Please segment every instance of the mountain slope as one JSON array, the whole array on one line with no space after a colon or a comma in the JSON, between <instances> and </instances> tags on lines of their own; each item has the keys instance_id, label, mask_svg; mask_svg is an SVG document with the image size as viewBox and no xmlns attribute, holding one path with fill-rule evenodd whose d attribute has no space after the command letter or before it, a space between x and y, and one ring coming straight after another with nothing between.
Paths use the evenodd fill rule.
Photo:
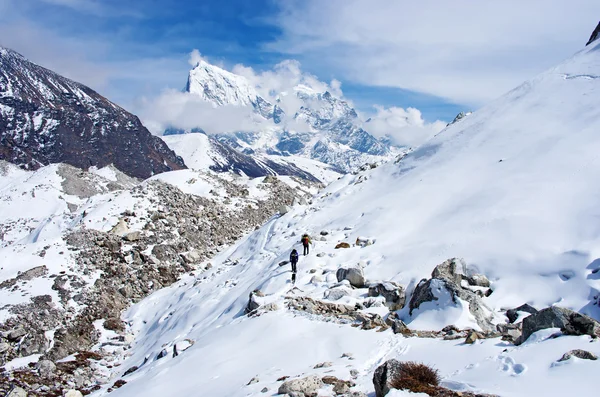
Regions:
<instances>
[{"instance_id":1,"label":"mountain slope","mask_svg":"<svg viewBox=\"0 0 600 397\"><path fill-rule=\"evenodd\" d=\"M397 161L355 175L346 175L315 197L311 205L299 206L268 224L213 260L217 269L206 279L188 279L139 303L125 316L137 341L122 368L143 364L135 373L124 377L128 383L111 396L157 396L199 393L214 396L260 396L264 387L272 395L280 386L282 376L328 375L356 381L356 390L372 393L373 370L388 358L423 361L438 368L445 386L463 392L471 391L510 396L594 395L595 362L576 359L557 361L569 349L584 349L600 355L600 346L588 336L557 336L557 328L539 331L520 347L493 337L468 346L461 341L400 336L388 331L362 330L336 318L308 312L316 303L292 304L302 297L333 303L332 290L338 290L338 300L366 316L370 313L388 314L387 308L366 298L369 291L339 283L335 272L340 268L359 264L368 280L394 281L407 288L407 303L418 282L448 257L464 257L470 268L489 277L493 294L482 299L494 313L494 323L506 323L503 310L526 302L539 309L556 304L600 318L597 299L600 294L600 230L598 226L600 194L600 135L600 43L594 43L562 64L521 85L503 97L448 128L424 146ZM410 313L407 306L398 313L412 330L439 330L447 325L479 328L465 299L450 299L442 284L430 301ZM299 233L310 232L314 242L311 255L300 258L297 291L290 288L289 277L278 265L298 243ZM252 317L243 316L250 292L259 288L265 296L257 299L265 308ZM157 358L162 349L169 350L188 339L196 343L182 354ZM335 250L338 241L354 242L360 236L369 237L374 244ZM321 395L332 395L331 386L322 386ZM237 261L238 266L226 267L228 261ZM119 370L114 379L119 379L125 370Z\"/></svg>"},{"instance_id":2,"label":"mountain slope","mask_svg":"<svg viewBox=\"0 0 600 397\"><path fill-rule=\"evenodd\" d=\"M310 172L296 166L293 162L280 158L269 158L265 156L245 154L234 149L225 143L221 142L214 137L201 133L162 136L162 138L170 148L181 155L190 168L206 171L211 170L217 172L232 172L254 178L269 175L293 176L301 178L311 182L324 182ZM339 175L332 170L331 174ZM323 163L323 169L327 167Z\"/></svg>"},{"instance_id":3,"label":"mountain slope","mask_svg":"<svg viewBox=\"0 0 600 397\"><path fill-rule=\"evenodd\" d=\"M185 168L183 161L158 138L152 135L141 123L139 119L87 87L63 77L49 70L32 63L14 51L0 47L0 159L4 159L27 169L35 169L47 164L64 162L80 168L95 166L102 167L111 164L128 175L140 178L146 178L157 173Z\"/></svg>"}]
</instances>

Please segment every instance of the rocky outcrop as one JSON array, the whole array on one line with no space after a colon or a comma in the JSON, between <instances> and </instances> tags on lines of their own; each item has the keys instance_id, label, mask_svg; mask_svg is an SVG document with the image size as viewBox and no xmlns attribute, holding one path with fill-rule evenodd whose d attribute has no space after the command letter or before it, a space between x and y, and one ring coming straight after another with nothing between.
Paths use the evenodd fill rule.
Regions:
<instances>
[{"instance_id":1,"label":"rocky outcrop","mask_svg":"<svg viewBox=\"0 0 600 397\"><path fill-rule=\"evenodd\" d=\"M484 331L489 331L494 329L492 322L493 317L493 313L483 302L481 298L492 293L489 287L484 293L480 288L472 289L468 287L480 287L490 282L483 275L475 274L468 271L463 259L452 258L439 265L433 270L431 280L424 279L419 282L412 295L409 305L411 314L424 303L438 301L439 297L443 290L450 295L453 304L459 304L458 299L465 301L469 304L469 311L475 318L479 326ZM463 286L464 282L468 286Z\"/></svg>"},{"instance_id":2,"label":"rocky outcrop","mask_svg":"<svg viewBox=\"0 0 600 397\"><path fill-rule=\"evenodd\" d=\"M349 268L339 268L336 273L336 276L339 283L347 279L353 287L357 288L361 288L365 287L365 279L363 269L360 267L353 267Z\"/></svg>"},{"instance_id":3,"label":"rocky outcrop","mask_svg":"<svg viewBox=\"0 0 600 397\"><path fill-rule=\"evenodd\" d=\"M398 284L394 282L389 281L387 282L383 282L372 284L369 287L368 296L372 297L383 296L385 299L385 303L388 308L392 311L401 310L405 305L406 297L404 288Z\"/></svg>"},{"instance_id":4,"label":"rocky outcrop","mask_svg":"<svg viewBox=\"0 0 600 397\"><path fill-rule=\"evenodd\" d=\"M79 168L87 169L91 166L103 167L112 164L127 175L144 179L162 172L186 168L184 162L159 138L151 134L142 124L138 118L87 87L63 77L29 61L14 51L0 47L0 158L26 169L36 169L44 165L55 163L67 163Z\"/></svg>"},{"instance_id":5,"label":"rocky outcrop","mask_svg":"<svg viewBox=\"0 0 600 397\"><path fill-rule=\"evenodd\" d=\"M392 359L387 361L378 367L375 371L373 377L373 383L376 397L383 397L388 394L392 387L391 383L395 377L399 376L402 367L402 363L394 359Z\"/></svg>"},{"instance_id":6,"label":"rocky outcrop","mask_svg":"<svg viewBox=\"0 0 600 397\"><path fill-rule=\"evenodd\" d=\"M524 319L522 324L522 334L515 343L517 345L526 341L533 333L543 329L552 328L560 328L564 335L589 335L595 338L600 336L600 323L592 318L569 309L555 306L552 306L529 316Z\"/></svg>"},{"instance_id":7,"label":"rocky outcrop","mask_svg":"<svg viewBox=\"0 0 600 397\"><path fill-rule=\"evenodd\" d=\"M587 43L586 42L586 46L591 44L593 42L600 38L600 21L592 33Z\"/></svg>"},{"instance_id":8,"label":"rocky outcrop","mask_svg":"<svg viewBox=\"0 0 600 397\"><path fill-rule=\"evenodd\" d=\"M315 375L311 375L303 378L290 380L286 381L280 386L278 390L278 394L286 394L291 397L316 397L320 388L324 387L324 383L319 377Z\"/></svg>"},{"instance_id":9,"label":"rocky outcrop","mask_svg":"<svg viewBox=\"0 0 600 397\"><path fill-rule=\"evenodd\" d=\"M342 242L338 243L335 247L335 249L348 248L350 248L350 244L349 244L345 242Z\"/></svg>"}]
</instances>

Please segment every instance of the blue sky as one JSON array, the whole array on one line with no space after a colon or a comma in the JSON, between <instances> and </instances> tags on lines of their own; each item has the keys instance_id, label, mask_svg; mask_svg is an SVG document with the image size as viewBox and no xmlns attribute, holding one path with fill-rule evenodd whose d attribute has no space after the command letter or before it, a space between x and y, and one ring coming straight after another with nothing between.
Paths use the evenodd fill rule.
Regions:
<instances>
[{"instance_id":1,"label":"blue sky","mask_svg":"<svg viewBox=\"0 0 600 397\"><path fill-rule=\"evenodd\" d=\"M582 47L600 17L600 4L595 0L531 0L527 2L508 0L503 2L458 0L451 2L422 1L294 0L219 0L187 1L179 0L0 0L0 44L13 48L36 62L91 86L127 108L135 108L140 99L157 95L166 88L183 89L187 78L189 53L196 48L212 62L231 68L236 64L243 64L257 71L267 70L285 59L299 60L303 71L327 82L334 78L341 81L344 95L365 113L375 105L419 108L426 120L451 120L459 111L474 109L572 54Z\"/></svg>"}]
</instances>

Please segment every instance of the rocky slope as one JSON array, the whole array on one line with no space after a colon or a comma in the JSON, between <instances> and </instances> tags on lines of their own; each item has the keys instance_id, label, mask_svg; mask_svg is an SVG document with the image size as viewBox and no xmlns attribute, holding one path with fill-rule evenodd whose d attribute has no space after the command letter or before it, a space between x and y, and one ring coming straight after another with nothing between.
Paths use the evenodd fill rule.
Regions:
<instances>
[{"instance_id":1,"label":"rocky slope","mask_svg":"<svg viewBox=\"0 0 600 397\"><path fill-rule=\"evenodd\" d=\"M7 393L14 385L23 388L32 396L62 395L71 388L87 393L105 383L111 367L120 363L116 359L126 352L131 341L124 332L127 325L120 320L122 311L154 291L167 287L186 274L199 274L211 268L209 259L278 212L286 212L288 205L304 200L317 186L304 180L280 179L272 176L260 181L188 170L165 173L140 184L112 167L88 172L63 164L44 167L34 172L23 171L7 163L2 163L0 185L2 243L0 247L0 297L3 303L0 313L0 364L6 371L0 373L0 392ZM39 206L27 219L18 215L33 202ZM38 362L30 367L20 367L29 362Z\"/></svg>"},{"instance_id":2,"label":"rocky slope","mask_svg":"<svg viewBox=\"0 0 600 397\"><path fill-rule=\"evenodd\" d=\"M146 178L158 173L185 168L185 163L158 138L152 135L141 123L139 119L87 87L63 77L31 62L12 50L0 47L0 158L18 165L23 168L35 170L44 165L63 162L81 168L93 166L102 167L111 164L126 174L138 178Z\"/></svg>"}]
</instances>

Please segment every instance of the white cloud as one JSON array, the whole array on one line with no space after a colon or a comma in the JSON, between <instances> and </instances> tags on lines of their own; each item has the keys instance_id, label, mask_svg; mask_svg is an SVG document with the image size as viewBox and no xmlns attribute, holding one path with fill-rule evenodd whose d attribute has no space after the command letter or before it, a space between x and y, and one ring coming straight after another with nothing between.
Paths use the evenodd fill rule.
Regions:
<instances>
[{"instance_id":1,"label":"white cloud","mask_svg":"<svg viewBox=\"0 0 600 397\"><path fill-rule=\"evenodd\" d=\"M414 108L409 108L405 109L397 107L386 108L378 105L373 107L376 111L364 125L364 128L376 137L389 137L393 143L402 146L414 147L420 145L447 126L445 122L437 121L430 123L425 122L420 111Z\"/></svg>"},{"instance_id":2,"label":"white cloud","mask_svg":"<svg viewBox=\"0 0 600 397\"><path fill-rule=\"evenodd\" d=\"M201 128L208 133L229 133L239 131L253 131L259 128L274 125L269 121L265 120L253 113L251 107L229 106L215 107L198 96L190 93L173 90L166 90L161 95L151 98L141 98L135 106L137 113L151 132L156 135L161 135L168 127L179 128L189 130L193 128Z\"/></svg>"},{"instance_id":3,"label":"white cloud","mask_svg":"<svg viewBox=\"0 0 600 397\"><path fill-rule=\"evenodd\" d=\"M456 102L477 105L496 97L582 48L597 22L600 11L600 2L596 0L527 0L479 1L465 0L443 1L426 0L418 1L369 0L308 0L304 1L280 1L281 11L273 22L284 31L281 38L267 46L268 50L288 53L346 80L372 85L404 88L448 98Z\"/></svg>"}]
</instances>

